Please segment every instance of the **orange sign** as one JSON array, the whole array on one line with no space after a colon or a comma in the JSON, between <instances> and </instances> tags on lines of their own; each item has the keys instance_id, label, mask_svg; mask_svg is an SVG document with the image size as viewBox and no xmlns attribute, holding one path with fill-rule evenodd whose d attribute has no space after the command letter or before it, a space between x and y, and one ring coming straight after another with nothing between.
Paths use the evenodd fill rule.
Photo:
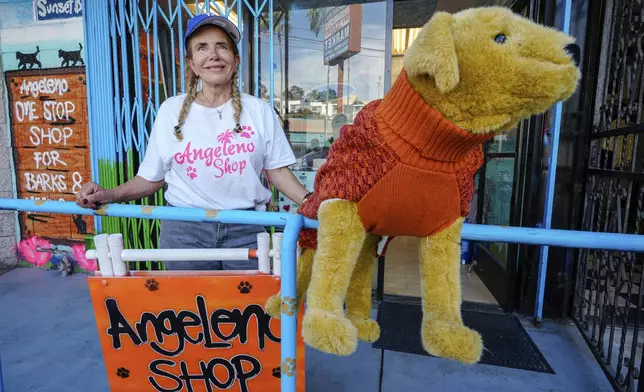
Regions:
<instances>
[{"instance_id":1,"label":"orange sign","mask_svg":"<svg viewBox=\"0 0 644 392\"><path fill-rule=\"evenodd\" d=\"M73 201L82 184L91 179L87 110L87 92L84 67L41 70L12 71L6 73L12 129L18 196L25 199ZM58 214L22 212L20 216L21 228L24 237L38 236L60 239L82 239L93 232L93 218Z\"/></svg>"},{"instance_id":2,"label":"orange sign","mask_svg":"<svg viewBox=\"0 0 644 392\"><path fill-rule=\"evenodd\" d=\"M209 272L189 276L155 271L122 278L90 277L89 282L99 337L102 347L111 391L196 392L200 391L279 392L281 373L297 373L297 392L305 391L304 345L299 328L302 311L298 312L297 359L289 358L281 364L280 343L280 320L271 318L265 311L264 304L270 296L279 291L279 277L256 274L234 276Z\"/></svg>"}]
</instances>

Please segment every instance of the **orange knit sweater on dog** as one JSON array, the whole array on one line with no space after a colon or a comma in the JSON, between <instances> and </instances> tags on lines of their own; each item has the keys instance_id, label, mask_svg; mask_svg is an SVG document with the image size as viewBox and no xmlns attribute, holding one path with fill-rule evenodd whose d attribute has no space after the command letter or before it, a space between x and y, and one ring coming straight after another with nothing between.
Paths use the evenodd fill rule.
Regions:
<instances>
[{"instance_id":1,"label":"orange knit sweater on dog","mask_svg":"<svg viewBox=\"0 0 644 392\"><path fill-rule=\"evenodd\" d=\"M332 144L325 164L320 167L314 182L314 194L297 210L300 214L316 220L321 202L331 199L341 199L356 202L364 230L375 235L425 237L446 228L459 218L467 215L474 188L473 176L483 162L482 144L491 135L475 135L459 128L425 103L422 98L411 86L404 69L384 99L370 102L358 113L353 124L343 127L340 137ZM315 230L306 229L301 232L299 244L302 248L317 248L317 234Z\"/></svg>"}]
</instances>

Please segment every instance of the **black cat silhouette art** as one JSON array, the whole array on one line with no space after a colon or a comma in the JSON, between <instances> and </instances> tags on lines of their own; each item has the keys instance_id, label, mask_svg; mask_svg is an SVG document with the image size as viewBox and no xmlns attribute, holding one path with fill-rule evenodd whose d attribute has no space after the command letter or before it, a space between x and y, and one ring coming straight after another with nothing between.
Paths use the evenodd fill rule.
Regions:
<instances>
[{"instance_id":1,"label":"black cat silhouette art","mask_svg":"<svg viewBox=\"0 0 644 392\"><path fill-rule=\"evenodd\" d=\"M58 54L59 58L63 59L61 63L61 67L68 67L75 66L79 63L84 66L84 62L81 56L81 51L83 47L81 43L79 43L79 50L75 51L66 51L59 48Z\"/></svg>"},{"instance_id":2,"label":"black cat silhouette art","mask_svg":"<svg viewBox=\"0 0 644 392\"><path fill-rule=\"evenodd\" d=\"M41 52L37 45L37 51L33 53L28 53L16 52L16 58L19 62L18 69L26 69L28 64L31 70L36 64L40 68L42 68L42 63L38 60L37 55Z\"/></svg>"},{"instance_id":3,"label":"black cat silhouette art","mask_svg":"<svg viewBox=\"0 0 644 392\"><path fill-rule=\"evenodd\" d=\"M74 215L73 213L73 221L80 235L89 234L85 231L87 230L87 225L82 216L83 215Z\"/></svg>"}]
</instances>

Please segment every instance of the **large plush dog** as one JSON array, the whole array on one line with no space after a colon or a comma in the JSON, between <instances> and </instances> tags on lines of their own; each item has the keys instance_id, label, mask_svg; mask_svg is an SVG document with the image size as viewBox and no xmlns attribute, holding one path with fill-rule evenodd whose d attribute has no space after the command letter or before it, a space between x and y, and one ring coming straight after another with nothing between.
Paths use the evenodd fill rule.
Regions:
<instances>
[{"instance_id":1,"label":"large plush dog","mask_svg":"<svg viewBox=\"0 0 644 392\"><path fill-rule=\"evenodd\" d=\"M299 210L302 215L319 220L319 231L303 230L300 241L303 252L298 261L297 301L301 301L306 293L308 307L303 320L303 337L307 344L327 353L347 356L356 349L358 338L374 342L379 336L379 327L371 317L371 276L378 243L384 238L400 235L421 237L419 253L423 311L422 338L424 347L430 354L467 363L478 362L483 351L480 334L463 325L461 316L460 259L460 233L473 191L473 176L482 163L482 143L496 134L513 128L523 118L543 112L557 102L569 98L576 88L580 74L572 55L573 39L555 30L538 25L501 7L467 9L454 15L438 12L427 23L405 55L403 70L383 100L368 103L357 116L353 125L345 126L330 150L327 162L320 168L314 184L315 192ZM277 294L265 305L272 315L279 317L280 299Z\"/></svg>"}]
</instances>

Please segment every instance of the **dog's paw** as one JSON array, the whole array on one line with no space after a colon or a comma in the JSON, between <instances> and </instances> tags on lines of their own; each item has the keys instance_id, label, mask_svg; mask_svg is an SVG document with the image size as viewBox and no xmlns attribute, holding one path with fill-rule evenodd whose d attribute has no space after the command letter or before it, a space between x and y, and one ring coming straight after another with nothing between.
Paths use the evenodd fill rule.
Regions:
<instances>
[{"instance_id":1,"label":"dog's paw","mask_svg":"<svg viewBox=\"0 0 644 392\"><path fill-rule=\"evenodd\" d=\"M125 368L121 367L122 368L117 369L117 376L121 378L128 378L130 374L129 370Z\"/></svg>"},{"instance_id":2,"label":"dog's paw","mask_svg":"<svg viewBox=\"0 0 644 392\"><path fill-rule=\"evenodd\" d=\"M343 356L351 355L357 349L358 337L357 329L348 318L341 317L329 312L317 310L312 310L305 313L303 321L302 332L303 338L306 344L328 354Z\"/></svg>"},{"instance_id":3,"label":"dog's paw","mask_svg":"<svg viewBox=\"0 0 644 392\"><path fill-rule=\"evenodd\" d=\"M422 324L422 340L423 346L428 353L435 356L460 362L466 364L473 364L478 362L482 356L483 344L482 339L479 333L461 324L437 320L424 320Z\"/></svg>"},{"instance_id":4,"label":"dog's paw","mask_svg":"<svg viewBox=\"0 0 644 392\"><path fill-rule=\"evenodd\" d=\"M273 318L278 319L280 318L281 314L281 302L280 293L279 293L270 297L267 301L265 305L266 312Z\"/></svg>"},{"instance_id":5,"label":"dog's paw","mask_svg":"<svg viewBox=\"0 0 644 392\"><path fill-rule=\"evenodd\" d=\"M378 340L380 336L380 328L378 324L375 320L369 319L359 318L355 318L349 317L353 325L357 328L358 334L358 339L363 341L372 343Z\"/></svg>"},{"instance_id":6,"label":"dog's paw","mask_svg":"<svg viewBox=\"0 0 644 392\"><path fill-rule=\"evenodd\" d=\"M296 361L294 358L287 357L284 361L281 366L281 374L283 374L288 377L290 377L294 376L296 368Z\"/></svg>"},{"instance_id":7,"label":"dog's paw","mask_svg":"<svg viewBox=\"0 0 644 392\"><path fill-rule=\"evenodd\" d=\"M155 291L159 289L159 282L154 279L147 279L145 285L146 288L150 291Z\"/></svg>"},{"instance_id":8,"label":"dog's paw","mask_svg":"<svg viewBox=\"0 0 644 392\"><path fill-rule=\"evenodd\" d=\"M251 293L252 287L252 286L249 282L245 281L241 281L237 288L241 294L247 294Z\"/></svg>"},{"instance_id":9,"label":"dog's paw","mask_svg":"<svg viewBox=\"0 0 644 392\"><path fill-rule=\"evenodd\" d=\"M296 299L291 297L284 297L284 300L282 301L281 308L282 313L286 314L288 316L292 316L295 314L296 306Z\"/></svg>"}]
</instances>

